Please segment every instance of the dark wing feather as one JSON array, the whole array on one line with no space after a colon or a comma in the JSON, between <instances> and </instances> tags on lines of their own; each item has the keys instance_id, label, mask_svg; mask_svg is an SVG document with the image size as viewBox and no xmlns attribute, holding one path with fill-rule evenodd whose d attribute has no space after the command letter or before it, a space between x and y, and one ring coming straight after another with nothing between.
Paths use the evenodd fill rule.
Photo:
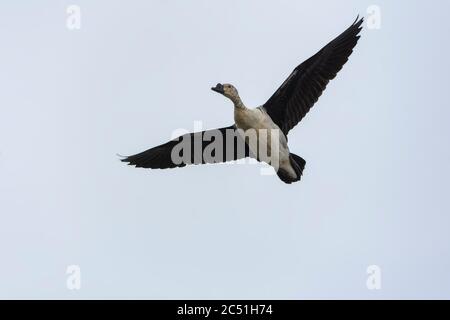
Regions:
<instances>
[{"instance_id":1,"label":"dark wing feather","mask_svg":"<svg viewBox=\"0 0 450 320\"><path fill-rule=\"evenodd\" d=\"M248 146L238 134L234 125L228 127L200 132L186 134L176 139L138 154L127 157L121 160L137 167L156 169L165 169L185 166L191 164L219 163L241 159L249 156L250 152ZM188 148L180 148L180 158L187 159L182 161L174 161L172 151L180 143L187 143ZM217 138L219 134L223 140L216 143L217 148L211 145ZM204 157L204 151L209 146L211 147L205 154L212 156L210 157ZM184 157L185 151L190 153Z\"/></svg>"},{"instance_id":2,"label":"dark wing feather","mask_svg":"<svg viewBox=\"0 0 450 320\"><path fill-rule=\"evenodd\" d=\"M347 61L357 43L360 36L358 35L362 28L363 18L358 21L358 17L355 22L345 31L313 56L298 66L291 74L274 94L263 106L272 119L282 130L286 134L301 121L322 94L330 80L334 79L343 66Z\"/></svg>"}]
</instances>

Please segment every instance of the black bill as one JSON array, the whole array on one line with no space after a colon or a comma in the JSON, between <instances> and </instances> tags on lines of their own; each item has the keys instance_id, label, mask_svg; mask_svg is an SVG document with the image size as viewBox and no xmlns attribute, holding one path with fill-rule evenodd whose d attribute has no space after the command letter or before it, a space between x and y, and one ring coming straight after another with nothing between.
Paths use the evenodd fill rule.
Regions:
<instances>
[{"instance_id":1,"label":"black bill","mask_svg":"<svg viewBox=\"0 0 450 320\"><path fill-rule=\"evenodd\" d=\"M216 86L211 88L212 90L221 94L224 94L224 88L222 84L218 83Z\"/></svg>"}]
</instances>

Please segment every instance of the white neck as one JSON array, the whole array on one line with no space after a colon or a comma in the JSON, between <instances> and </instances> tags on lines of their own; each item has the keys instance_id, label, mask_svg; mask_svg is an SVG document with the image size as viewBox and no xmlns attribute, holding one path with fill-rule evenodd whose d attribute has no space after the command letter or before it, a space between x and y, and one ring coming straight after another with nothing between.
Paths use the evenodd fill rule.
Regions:
<instances>
[{"instance_id":1,"label":"white neck","mask_svg":"<svg viewBox=\"0 0 450 320\"><path fill-rule=\"evenodd\" d=\"M235 107L235 108L240 109L246 109L246 108L239 96L234 97L230 98L232 101Z\"/></svg>"}]
</instances>

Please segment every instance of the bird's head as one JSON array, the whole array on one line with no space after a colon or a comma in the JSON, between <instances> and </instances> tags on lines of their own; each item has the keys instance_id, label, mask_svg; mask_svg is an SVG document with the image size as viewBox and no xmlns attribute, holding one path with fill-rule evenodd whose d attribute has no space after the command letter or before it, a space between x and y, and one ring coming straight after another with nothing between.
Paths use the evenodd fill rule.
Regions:
<instances>
[{"instance_id":1,"label":"bird's head","mask_svg":"<svg viewBox=\"0 0 450 320\"><path fill-rule=\"evenodd\" d=\"M237 90L233 85L229 84L222 84L218 83L216 86L211 88L212 90L221 94L225 96L233 101L237 101L239 99L239 95Z\"/></svg>"}]
</instances>

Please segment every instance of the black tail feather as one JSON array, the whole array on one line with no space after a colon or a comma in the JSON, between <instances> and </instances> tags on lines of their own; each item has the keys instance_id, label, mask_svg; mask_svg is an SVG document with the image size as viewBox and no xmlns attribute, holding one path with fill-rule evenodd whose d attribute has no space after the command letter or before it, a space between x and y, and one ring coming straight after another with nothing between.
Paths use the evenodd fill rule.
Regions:
<instances>
[{"instance_id":1,"label":"black tail feather","mask_svg":"<svg viewBox=\"0 0 450 320\"><path fill-rule=\"evenodd\" d=\"M295 178L291 176L284 170L280 168L277 173L278 177L284 182L288 184L290 184L294 182L300 181L301 178L306 164L305 160L299 156L292 153L290 155L290 161L293 168L296 174Z\"/></svg>"}]
</instances>

